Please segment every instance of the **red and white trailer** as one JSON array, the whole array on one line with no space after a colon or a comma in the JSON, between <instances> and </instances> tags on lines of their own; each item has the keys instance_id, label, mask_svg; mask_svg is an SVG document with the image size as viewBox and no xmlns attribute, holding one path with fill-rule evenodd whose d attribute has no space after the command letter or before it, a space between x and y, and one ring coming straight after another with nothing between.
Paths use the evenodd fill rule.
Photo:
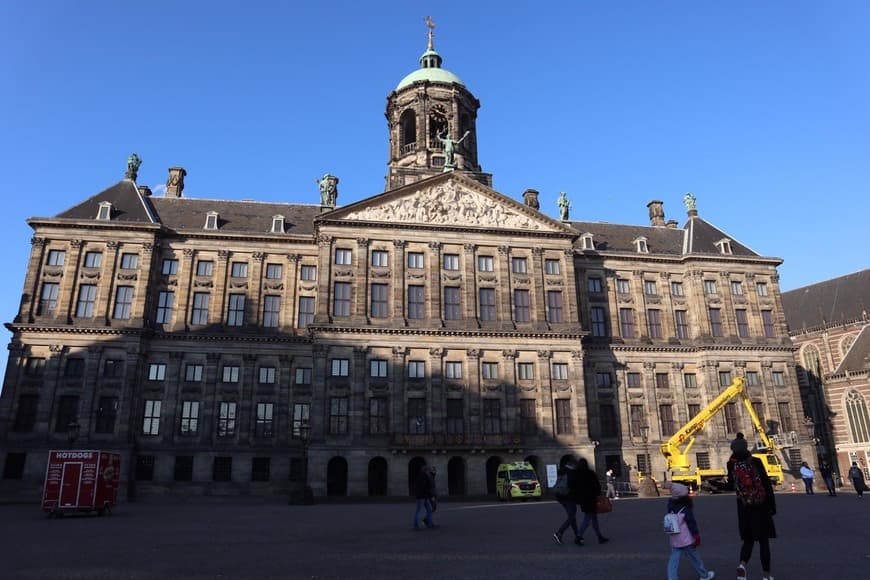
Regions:
<instances>
[{"instance_id":1,"label":"red and white trailer","mask_svg":"<svg viewBox=\"0 0 870 580\"><path fill-rule=\"evenodd\" d=\"M120 477L120 454L111 452L91 450L66 450L62 451L50 451L45 480L42 507L49 515L60 515L71 512L84 512L95 511L100 515L111 511L117 500Z\"/></svg>"}]
</instances>

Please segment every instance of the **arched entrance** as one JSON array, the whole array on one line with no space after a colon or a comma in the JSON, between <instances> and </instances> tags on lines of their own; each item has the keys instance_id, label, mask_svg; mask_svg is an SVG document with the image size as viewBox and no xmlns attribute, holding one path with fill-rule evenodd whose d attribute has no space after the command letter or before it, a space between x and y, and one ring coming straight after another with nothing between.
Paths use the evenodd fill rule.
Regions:
<instances>
[{"instance_id":1,"label":"arched entrance","mask_svg":"<svg viewBox=\"0 0 870 580\"><path fill-rule=\"evenodd\" d=\"M454 457L449 460L447 468L448 486L448 494L451 496L464 496L466 492L465 476L466 466L463 457Z\"/></svg>"},{"instance_id":2,"label":"arched entrance","mask_svg":"<svg viewBox=\"0 0 870 580\"><path fill-rule=\"evenodd\" d=\"M368 496L387 496L388 467L387 461L382 457L376 457L370 460L368 467Z\"/></svg>"},{"instance_id":3,"label":"arched entrance","mask_svg":"<svg viewBox=\"0 0 870 580\"><path fill-rule=\"evenodd\" d=\"M347 461L342 457L334 457L328 462L327 469L327 496L347 496L347 486L348 468Z\"/></svg>"},{"instance_id":4,"label":"arched entrance","mask_svg":"<svg viewBox=\"0 0 870 580\"><path fill-rule=\"evenodd\" d=\"M409 496L415 497L416 493L416 480L420 471L426 464L426 462L424 458L418 456L411 459L408 464L408 484Z\"/></svg>"},{"instance_id":5,"label":"arched entrance","mask_svg":"<svg viewBox=\"0 0 870 580\"><path fill-rule=\"evenodd\" d=\"M502 462L501 456L491 456L486 463L486 477L487 493L494 496L496 493L496 478L498 467Z\"/></svg>"}]
</instances>

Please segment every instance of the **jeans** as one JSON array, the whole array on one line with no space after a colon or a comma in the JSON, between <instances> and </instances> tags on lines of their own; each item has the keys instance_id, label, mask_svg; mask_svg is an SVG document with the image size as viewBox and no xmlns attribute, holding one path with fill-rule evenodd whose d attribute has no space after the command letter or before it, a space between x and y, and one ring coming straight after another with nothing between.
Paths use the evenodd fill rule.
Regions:
<instances>
[{"instance_id":1,"label":"jeans","mask_svg":"<svg viewBox=\"0 0 870 580\"><path fill-rule=\"evenodd\" d=\"M703 578L708 575L708 571L705 567L700 555L694 545L690 545L678 548L673 546L667 568L668 580L678 580L679 576L679 566L682 556L685 555L695 570L699 577Z\"/></svg>"},{"instance_id":2,"label":"jeans","mask_svg":"<svg viewBox=\"0 0 870 580\"><path fill-rule=\"evenodd\" d=\"M563 524L558 528L557 532L560 538L567 528L570 527L574 533L575 537L579 537L576 519L577 505L574 501L566 499L559 502L565 510L567 515L567 518Z\"/></svg>"},{"instance_id":3,"label":"jeans","mask_svg":"<svg viewBox=\"0 0 870 580\"><path fill-rule=\"evenodd\" d=\"M813 487L813 478L803 478L806 490L806 494L810 494L810 495L814 494Z\"/></svg>"},{"instance_id":4,"label":"jeans","mask_svg":"<svg viewBox=\"0 0 870 580\"><path fill-rule=\"evenodd\" d=\"M827 477L823 478L829 493L829 495L834 496L836 495L836 488L834 480L832 476Z\"/></svg>"},{"instance_id":5,"label":"jeans","mask_svg":"<svg viewBox=\"0 0 870 580\"><path fill-rule=\"evenodd\" d=\"M416 507L413 524L414 529L419 529L419 518L421 510L425 509L425 513L424 524L428 527L433 527L431 503L428 498L416 499Z\"/></svg>"},{"instance_id":6,"label":"jeans","mask_svg":"<svg viewBox=\"0 0 870 580\"><path fill-rule=\"evenodd\" d=\"M771 555L770 551L769 538L761 538L755 541L759 542L760 556L763 572L767 575L770 571ZM744 540L740 552L740 562L748 562L752 553L754 542L753 540Z\"/></svg>"},{"instance_id":7,"label":"jeans","mask_svg":"<svg viewBox=\"0 0 870 580\"><path fill-rule=\"evenodd\" d=\"M593 512L584 512L584 517L582 521L577 535L581 539L590 523L600 541L603 537L600 531L598 522L597 513Z\"/></svg>"}]
</instances>

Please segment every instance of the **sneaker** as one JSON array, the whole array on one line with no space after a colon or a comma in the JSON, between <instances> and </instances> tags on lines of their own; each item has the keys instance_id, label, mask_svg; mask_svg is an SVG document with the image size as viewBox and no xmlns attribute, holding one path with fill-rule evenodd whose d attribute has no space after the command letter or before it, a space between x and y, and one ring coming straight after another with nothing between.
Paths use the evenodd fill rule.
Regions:
<instances>
[{"instance_id":1,"label":"sneaker","mask_svg":"<svg viewBox=\"0 0 870 580\"><path fill-rule=\"evenodd\" d=\"M581 538L577 537L576 539L575 537L574 543L578 546L584 546L584 540Z\"/></svg>"},{"instance_id":2,"label":"sneaker","mask_svg":"<svg viewBox=\"0 0 870 580\"><path fill-rule=\"evenodd\" d=\"M713 571L708 571L707 575L703 577L700 578L700 580L712 580L715 576L715 572Z\"/></svg>"},{"instance_id":3,"label":"sneaker","mask_svg":"<svg viewBox=\"0 0 870 580\"><path fill-rule=\"evenodd\" d=\"M744 564L740 563L737 567L737 580L746 580L746 569Z\"/></svg>"},{"instance_id":4,"label":"sneaker","mask_svg":"<svg viewBox=\"0 0 870 580\"><path fill-rule=\"evenodd\" d=\"M563 541L561 536L558 532L554 532L552 535L553 538L558 545L562 545Z\"/></svg>"},{"instance_id":5,"label":"sneaker","mask_svg":"<svg viewBox=\"0 0 870 580\"><path fill-rule=\"evenodd\" d=\"M603 537L599 537L598 539L598 543L600 544L604 544L609 542L610 541L609 538Z\"/></svg>"}]
</instances>

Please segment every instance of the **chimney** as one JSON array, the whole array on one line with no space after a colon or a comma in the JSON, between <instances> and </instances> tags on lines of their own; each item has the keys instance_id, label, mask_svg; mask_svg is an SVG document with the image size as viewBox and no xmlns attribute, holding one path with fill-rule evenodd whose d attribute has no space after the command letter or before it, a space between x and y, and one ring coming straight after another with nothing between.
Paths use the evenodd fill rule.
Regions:
<instances>
[{"instance_id":1,"label":"chimney","mask_svg":"<svg viewBox=\"0 0 870 580\"><path fill-rule=\"evenodd\" d=\"M673 229L677 229L678 227L678 221L676 220L668 220L666 224L666 227Z\"/></svg>"},{"instance_id":2,"label":"chimney","mask_svg":"<svg viewBox=\"0 0 870 580\"><path fill-rule=\"evenodd\" d=\"M152 192L150 188L146 185L138 185L137 183L137 187L139 191L139 192L143 197L147 197L152 195Z\"/></svg>"},{"instance_id":3,"label":"chimney","mask_svg":"<svg viewBox=\"0 0 870 580\"><path fill-rule=\"evenodd\" d=\"M647 204L649 211L650 225L656 227L661 227L665 226L665 215L663 209L663 202L658 200L653 200Z\"/></svg>"},{"instance_id":4,"label":"chimney","mask_svg":"<svg viewBox=\"0 0 870 580\"><path fill-rule=\"evenodd\" d=\"M540 210L540 206L538 198L539 191L532 189L526 189L522 195L526 205L536 210Z\"/></svg>"},{"instance_id":5,"label":"chimney","mask_svg":"<svg viewBox=\"0 0 870 580\"><path fill-rule=\"evenodd\" d=\"M169 167L169 177L166 183L165 197L181 198L184 187L184 178L186 175L186 170L181 167Z\"/></svg>"}]
</instances>

